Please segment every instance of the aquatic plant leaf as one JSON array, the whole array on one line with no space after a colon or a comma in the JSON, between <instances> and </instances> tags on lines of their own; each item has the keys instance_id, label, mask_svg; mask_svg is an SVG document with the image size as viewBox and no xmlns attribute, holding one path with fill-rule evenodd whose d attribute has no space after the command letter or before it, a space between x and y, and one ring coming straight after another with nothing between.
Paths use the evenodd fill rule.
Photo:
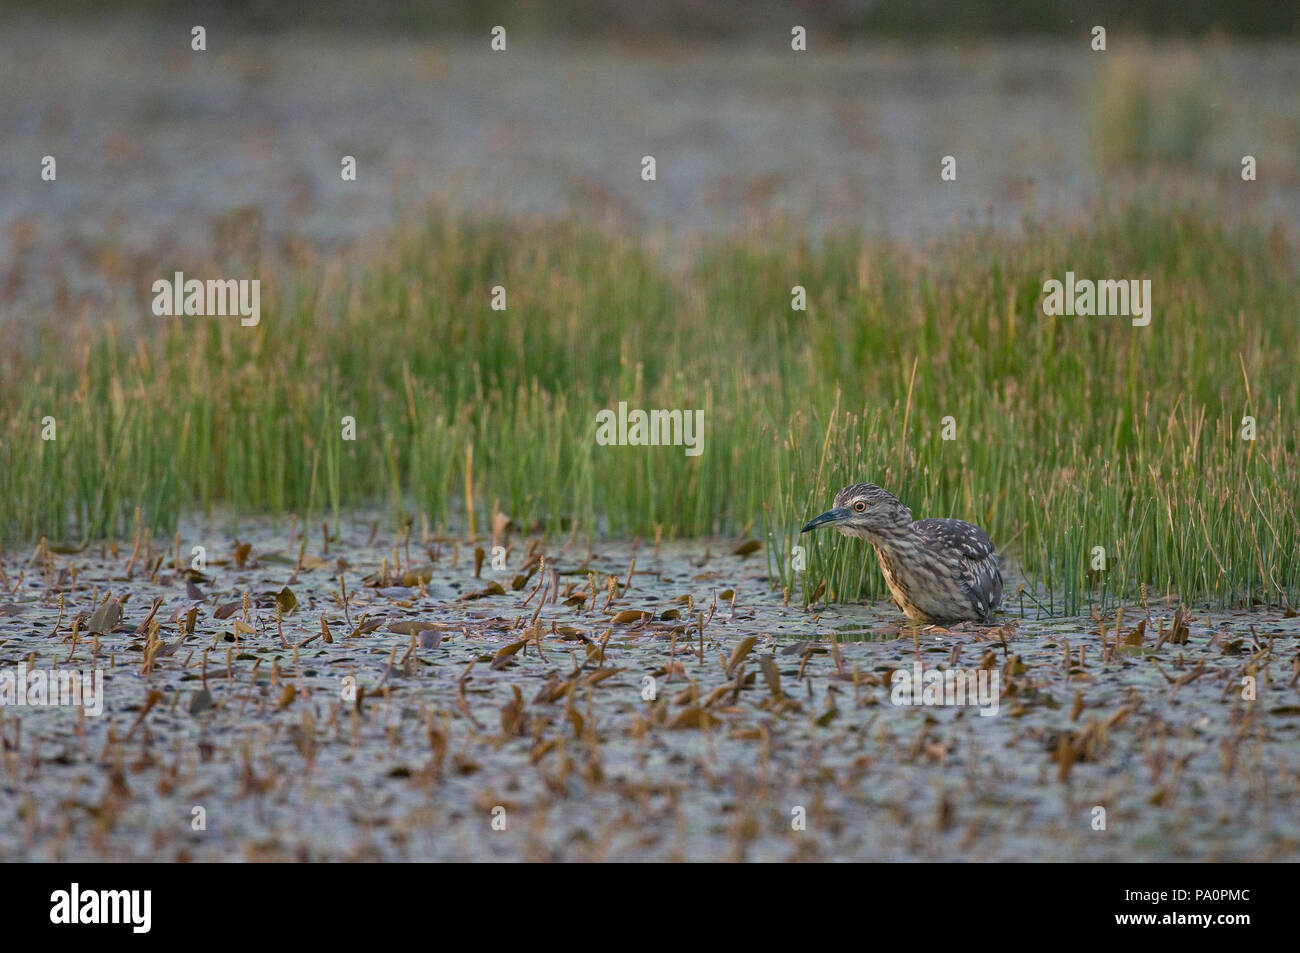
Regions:
<instances>
[{"instance_id":1,"label":"aquatic plant leaf","mask_svg":"<svg viewBox=\"0 0 1300 953\"><path fill-rule=\"evenodd\" d=\"M501 647L494 655L490 664L490 667L495 670L501 669L512 663L513 657L518 652L527 644L525 640L520 640Z\"/></svg>"},{"instance_id":2,"label":"aquatic plant leaf","mask_svg":"<svg viewBox=\"0 0 1300 953\"><path fill-rule=\"evenodd\" d=\"M243 608L243 599L228 602L218 606L213 613L214 619L222 620L228 618Z\"/></svg>"},{"instance_id":3,"label":"aquatic plant leaf","mask_svg":"<svg viewBox=\"0 0 1300 953\"><path fill-rule=\"evenodd\" d=\"M639 610L632 610L630 609L621 611L613 616L610 621L615 624L629 624L651 619L653 614Z\"/></svg>"},{"instance_id":4,"label":"aquatic plant leaf","mask_svg":"<svg viewBox=\"0 0 1300 953\"><path fill-rule=\"evenodd\" d=\"M285 585L275 596L275 604L279 609L281 616L286 616L293 612L298 606L298 601L295 595L289 587Z\"/></svg>"},{"instance_id":5,"label":"aquatic plant leaf","mask_svg":"<svg viewBox=\"0 0 1300 953\"><path fill-rule=\"evenodd\" d=\"M757 636L750 635L744 638L734 648L729 659L725 670L728 675L732 674L737 665L740 663L759 641Z\"/></svg>"},{"instance_id":6,"label":"aquatic plant leaf","mask_svg":"<svg viewBox=\"0 0 1300 953\"><path fill-rule=\"evenodd\" d=\"M108 634L115 628L122 619L123 613L121 602L115 598L111 598L101 605L92 615L87 625L87 633L92 634Z\"/></svg>"}]
</instances>

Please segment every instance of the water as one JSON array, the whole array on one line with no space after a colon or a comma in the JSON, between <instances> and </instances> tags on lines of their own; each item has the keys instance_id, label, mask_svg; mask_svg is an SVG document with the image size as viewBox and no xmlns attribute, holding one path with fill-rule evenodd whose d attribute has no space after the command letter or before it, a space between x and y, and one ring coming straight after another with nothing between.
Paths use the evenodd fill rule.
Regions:
<instances>
[{"instance_id":1,"label":"water","mask_svg":"<svg viewBox=\"0 0 1300 953\"><path fill-rule=\"evenodd\" d=\"M511 539L506 569L474 571L473 546L450 540L403 544L356 517L323 554L318 529L296 573L298 544L281 524L241 520L240 541L252 544L243 569L233 563L234 539L196 524L182 530L181 554L203 544L209 559L193 636L171 620L192 606L168 551L141 552L128 576L131 546L36 558L8 551L1 563L13 592L0 595L0 668L90 665L91 646L68 641L73 618L91 615L91 594L129 596L119 628L100 638L98 661L106 676L104 715L80 718L70 709L4 708L0 811L0 859L230 860L455 859L1073 860L1272 860L1297 858L1296 761L1300 706L1293 663L1300 620L1272 610L1196 616L1183 643L1155 647L1160 618L1168 631L1173 607L1152 604L1143 646L1117 646L1114 621L1006 619L1000 628L947 631L906 626L890 606L834 606L809 615L767 589L762 553L741 560L720 540L662 546ZM925 669L986 669L1002 679L996 715L967 706L898 705L883 680L920 662ZM393 558L427 580L419 587L361 585ZM155 597L162 642L147 673L139 627ZM298 602L278 635L274 608L255 602L288 587ZM237 648L229 639L246 591L253 603ZM531 548L548 566L513 589ZM617 611L652 612L645 624L611 624ZM364 690L360 707L345 698L348 675ZM1255 675L1257 700L1242 700L1241 677ZM755 644L728 672L733 652L750 636ZM1130 634L1142 610L1129 609L1121 634ZM705 616L702 650L691 607ZM656 701L643 699L647 675L655 678ZM565 601L592 588L596 604ZM529 642L493 667L503 647ZM150 582L148 568L162 554L166 564ZM468 599L497 582L503 593Z\"/></svg>"}]
</instances>

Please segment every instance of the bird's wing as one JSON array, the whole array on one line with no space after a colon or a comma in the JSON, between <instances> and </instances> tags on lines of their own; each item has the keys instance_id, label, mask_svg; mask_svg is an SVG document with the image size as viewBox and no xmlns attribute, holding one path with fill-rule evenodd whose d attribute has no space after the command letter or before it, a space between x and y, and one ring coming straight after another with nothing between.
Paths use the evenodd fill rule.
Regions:
<instances>
[{"instance_id":1,"label":"bird's wing","mask_svg":"<svg viewBox=\"0 0 1300 953\"><path fill-rule=\"evenodd\" d=\"M1003 584L1000 572L999 560L992 542L984 531L971 523L955 519L930 518L917 521L914 525L927 541L954 557L961 569L961 576L975 607L981 615L988 616L998 607L1001 601Z\"/></svg>"},{"instance_id":2,"label":"bird's wing","mask_svg":"<svg viewBox=\"0 0 1300 953\"><path fill-rule=\"evenodd\" d=\"M928 541L943 548L955 550L968 559L979 561L995 555L995 549L990 539L982 529L970 523L956 519L942 519L932 518L915 521L914 525Z\"/></svg>"}]
</instances>

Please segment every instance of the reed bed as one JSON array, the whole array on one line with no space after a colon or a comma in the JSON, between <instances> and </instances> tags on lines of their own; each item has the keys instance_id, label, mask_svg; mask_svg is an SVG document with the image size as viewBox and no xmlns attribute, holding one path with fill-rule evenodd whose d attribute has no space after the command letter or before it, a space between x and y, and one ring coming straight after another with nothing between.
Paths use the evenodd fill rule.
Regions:
<instances>
[{"instance_id":1,"label":"reed bed","mask_svg":"<svg viewBox=\"0 0 1300 953\"><path fill-rule=\"evenodd\" d=\"M1153 201L1102 208L1075 227L1027 224L1018 236L973 231L920 248L843 234L811 245L791 229L704 246L683 269L635 242L575 225L459 222L440 215L395 235L385 255L363 260L306 260L262 273L262 323L248 329L232 318L99 314L71 323L59 315L6 316L0 384L0 535L13 541L80 540L131 534L137 509L153 532L168 535L189 512L295 513L310 526L353 506L388 501L396 522L424 515L435 525L481 534L499 511L524 528L563 535L761 538L772 582L795 600L881 598L885 587L866 547L832 536L799 539L798 528L848 482L875 481L898 493L918 516L953 515L980 523L1022 571L1029 599L1053 613L1081 613L1157 593L1221 605L1291 604L1300 590L1297 528L1300 323L1295 320L1297 245L1282 229L1232 222L1216 208ZM1068 271L1090 278L1150 278L1154 301L1152 324L1134 328L1126 317L1047 317L1041 307L1043 282ZM633 408L705 410L704 452L688 457L681 447L598 446L594 415L623 401ZM791 309L792 286L807 288L807 311ZM491 309L492 286L506 288L507 310ZM54 417L56 439L42 440L44 418ZM344 417L355 419L356 440L343 440ZM1255 440L1242 438L1245 416L1255 418ZM1093 568L1097 546L1105 549L1105 570Z\"/></svg>"}]
</instances>

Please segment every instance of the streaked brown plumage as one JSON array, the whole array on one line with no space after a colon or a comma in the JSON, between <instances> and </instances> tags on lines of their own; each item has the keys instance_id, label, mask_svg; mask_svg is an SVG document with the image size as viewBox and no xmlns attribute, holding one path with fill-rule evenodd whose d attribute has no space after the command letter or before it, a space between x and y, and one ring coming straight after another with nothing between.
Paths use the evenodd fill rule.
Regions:
<instances>
[{"instance_id":1,"label":"streaked brown plumage","mask_svg":"<svg viewBox=\"0 0 1300 953\"><path fill-rule=\"evenodd\" d=\"M997 554L987 534L977 526L957 519L925 519L913 521L910 509L890 493L873 484L856 484L843 488L835 497L834 508L804 525L802 533L830 524L843 534L868 540L873 545L895 605L915 622L946 623L967 620L988 623L1001 602L1003 586Z\"/></svg>"}]
</instances>

